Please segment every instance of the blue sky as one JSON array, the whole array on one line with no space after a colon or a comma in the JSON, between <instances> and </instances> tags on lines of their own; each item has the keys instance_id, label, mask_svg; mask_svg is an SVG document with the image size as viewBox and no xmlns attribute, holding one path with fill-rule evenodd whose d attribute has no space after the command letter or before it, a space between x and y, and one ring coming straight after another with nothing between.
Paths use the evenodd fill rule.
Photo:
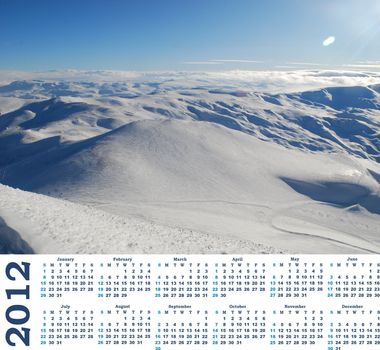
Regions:
<instances>
[{"instance_id":1,"label":"blue sky","mask_svg":"<svg viewBox=\"0 0 380 350\"><path fill-rule=\"evenodd\" d=\"M348 64L359 65L380 65L380 1L374 0L175 0L0 0L0 69L40 70L73 68L80 69L151 70L201 70L256 69L296 67L314 67L308 63L320 64L329 67ZM323 41L333 35L336 41L328 46L322 46Z\"/></svg>"}]
</instances>

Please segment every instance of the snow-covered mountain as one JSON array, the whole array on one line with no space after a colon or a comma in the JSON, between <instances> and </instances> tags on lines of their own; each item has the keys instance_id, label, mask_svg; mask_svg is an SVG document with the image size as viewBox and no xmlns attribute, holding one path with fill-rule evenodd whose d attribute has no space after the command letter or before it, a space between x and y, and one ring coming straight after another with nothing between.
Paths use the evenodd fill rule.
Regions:
<instances>
[{"instance_id":1,"label":"snow-covered mountain","mask_svg":"<svg viewBox=\"0 0 380 350\"><path fill-rule=\"evenodd\" d=\"M67 200L72 204L0 186L0 215L8 221L30 223L31 217L17 208L32 197L35 204L30 210L37 216L45 215L53 222L47 231L39 223L34 232L41 231L41 243L22 228L18 232L38 252L58 252L52 242L60 236L57 247L65 252L194 252L273 252L288 251L313 253L380 252L380 87L371 75L368 85L356 85L361 75L353 78L352 85L334 86L336 75L331 73L331 81L322 80L311 90L291 92L287 89L259 88L248 80L230 80L198 76L192 80L180 75L159 76L147 81L147 77L114 81L31 80L9 82L0 87L0 101L9 101L2 105L0 120L0 182L9 186ZM78 240L95 242L86 248L61 230L63 226L52 218L60 212L66 222L81 220ZM71 213L89 210L96 218L93 225L102 226L101 230L83 227L83 220L90 220L87 214L76 218L68 211L49 210L51 205L60 207L71 206ZM126 236L111 227L114 220L125 223ZM12 209L6 208L6 196L12 196ZM136 230L134 220L145 224ZM38 203L43 203L46 213L42 213ZM162 242L176 241L171 247ZM156 235L154 239L149 235L153 229ZM209 242L210 249L200 248ZM239 242L232 247L227 242Z\"/></svg>"}]
</instances>

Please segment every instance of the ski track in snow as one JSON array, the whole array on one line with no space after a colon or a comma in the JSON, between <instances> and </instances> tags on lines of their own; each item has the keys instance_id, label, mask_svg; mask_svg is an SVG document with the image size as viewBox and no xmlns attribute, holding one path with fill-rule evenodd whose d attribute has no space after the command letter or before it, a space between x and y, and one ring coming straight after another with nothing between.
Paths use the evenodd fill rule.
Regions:
<instances>
[{"instance_id":1,"label":"ski track in snow","mask_svg":"<svg viewBox=\"0 0 380 350\"><path fill-rule=\"evenodd\" d=\"M344 229L337 230L332 227L329 227L329 221L321 221L317 222L311 218L295 214L294 209L304 208L310 204L312 205L316 205L320 204L322 209L326 205L322 202L312 202L308 201L295 204L294 205L282 208L273 213L271 221L271 226L275 229L288 234L304 237L309 237L315 240L330 241L344 247L348 247L359 253L371 253L376 254L380 253L380 240L377 242L366 238L362 231L360 235L350 232L345 232ZM313 212L318 214L318 209Z\"/></svg>"}]
</instances>

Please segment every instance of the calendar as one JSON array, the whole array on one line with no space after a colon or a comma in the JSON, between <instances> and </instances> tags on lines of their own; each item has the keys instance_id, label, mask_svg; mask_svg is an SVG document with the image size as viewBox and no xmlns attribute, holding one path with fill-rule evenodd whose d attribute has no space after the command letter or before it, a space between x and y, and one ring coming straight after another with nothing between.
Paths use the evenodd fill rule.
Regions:
<instances>
[{"instance_id":1,"label":"calendar","mask_svg":"<svg viewBox=\"0 0 380 350\"><path fill-rule=\"evenodd\" d=\"M124 349L140 350L215 349L267 350L272 349L316 349L336 350L377 349L380 345L380 257L373 255L241 255L129 255L4 255L0 257L1 269L1 298L0 309L1 349L65 350Z\"/></svg>"}]
</instances>

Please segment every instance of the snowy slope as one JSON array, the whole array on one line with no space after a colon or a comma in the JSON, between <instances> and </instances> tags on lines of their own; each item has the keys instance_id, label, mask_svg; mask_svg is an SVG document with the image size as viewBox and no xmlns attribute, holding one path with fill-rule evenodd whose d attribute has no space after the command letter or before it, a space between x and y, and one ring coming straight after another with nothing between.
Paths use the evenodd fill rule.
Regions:
<instances>
[{"instance_id":1,"label":"snowy slope","mask_svg":"<svg viewBox=\"0 0 380 350\"><path fill-rule=\"evenodd\" d=\"M0 183L84 204L129 220L138 218L162 234L168 230L204 232L221 240L241 240L285 250L310 253L380 252L380 89L376 82L377 75L310 72L309 76L302 73L302 82L314 83L316 89L292 92L279 86L258 88L257 82L241 78L205 75L190 79L185 75L173 75L102 82L92 82L38 80L13 82L0 87L0 98L24 99L25 105L0 116ZM185 239L182 249L196 253L201 245L188 246ZM163 248L154 244L150 252L163 252ZM349 85L331 87L339 81ZM145 249L143 242L135 251ZM286 84L295 76L290 73ZM372 83L367 85L356 85L361 82Z\"/></svg>"},{"instance_id":2,"label":"snowy slope","mask_svg":"<svg viewBox=\"0 0 380 350\"><path fill-rule=\"evenodd\" d=\"M157 216L156 220L176 226L189 227L230 237L234 236L277 247L290 249L296 245L306 243L310 238L291 237L293 235L278 235L272 224L274 219L278 220L276 211L302 204L303 208L315 200L324 203L341 204L346 206L359 205L374 213L379 206L378 183L360 162L347 156L304 153L285 149L273 144L263 142L245 134L210 123L168 120L148 121L132 123L97 137L56 148L5 168L3 182L13 186L56 196L62 196L73 201L91 203L111 212L143 215L147 219ZM375 243L369 245L365 233L356 234L357 227L343 223L339 230L344 232L336 242L330 239L337 236L334 230L328 235L329 241L322 239L314 239L314 244L333 251L344 245L370 250L377 249ZM375 224L368 229L368 240L373 239L377 228ZM312 244L305 249L316 250ZM311 200L305 202L305 195Z\"/></svg>"},{"instance_id":3,"label":"snowy slope","mask_svg":"<svg viewBox=\"0 0 380 350\"><path fill-rule=\"evenodd\" d=\"M27 240L36 253L55 253L59 254L92 253L104 254L111 253L169 253L173 254L210 253L224 254L229 253L241 254L246 253L280 253L281 251L247 241L232 239L223 239L217 236L183 229L175 229L157 225L133 218L127 218L109 214L96 209L41 195L25 192L0 185L0 217L5 218L6 222L23 234L23 238Z\"/></svg>"}]
</instances>

